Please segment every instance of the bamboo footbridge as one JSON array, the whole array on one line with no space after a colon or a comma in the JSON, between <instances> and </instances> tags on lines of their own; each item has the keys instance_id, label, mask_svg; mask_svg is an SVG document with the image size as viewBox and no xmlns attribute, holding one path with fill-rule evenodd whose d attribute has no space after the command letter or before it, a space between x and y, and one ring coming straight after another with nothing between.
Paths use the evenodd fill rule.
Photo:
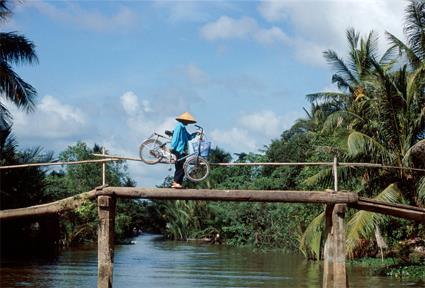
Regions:
<instances>
[{"instance_id":1,"label":"bamboo footbridge","mask_svg":"<svg viewBox=\"0 0 425 288\"><path fill-rule=\"evenodd\" d=\"M144 188L138 187L110 187L106 185L105 172L106 162L122 160L132 160L141 161L137 158L116 156L101 154L93 154L105 159L66 162L44 163L36 163L8 166L0 166L0 170L38 166L63 165L75 165L85 163L102 163L103 185L84 193L50 203L23 208L4 210L0 210L0 221L25 217L38 216L50 214L59 214L65 211L75 209L85 202L96 199L98 207L99 224L98 229L98 288L111 288L113 283L114 239L116 197L173 200L239 201L258 202L276 202L325 204L325 237L322 287L349 287L349 283L346 270L346 251L344 221L346 207L394 216L425 223L425 209L413 206L383 202L361 197L357 193L338 190L338 166L361 167L389 169L404 169L425 172L425 169L419 169L404 167L385 166L380 164L364 163L338 163L336 158L331 162L299 163L214 163L210 165L226 166L332 166L334 181L334 190L318 191L235 190L195 189Z\"/></svg>"}]
</instances>

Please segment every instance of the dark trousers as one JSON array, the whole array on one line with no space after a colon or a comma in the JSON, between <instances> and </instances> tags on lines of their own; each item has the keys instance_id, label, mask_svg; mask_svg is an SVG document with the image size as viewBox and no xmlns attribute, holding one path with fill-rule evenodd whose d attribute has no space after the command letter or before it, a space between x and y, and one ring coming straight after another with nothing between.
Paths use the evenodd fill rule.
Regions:
<instances>
[{"instance_id":1,"label":"dark trousers","mask_svg":"<svg viewBox=\"0 0 425 288\"><path fill-rule=\"evenodd\" d=\"M184 163L184 160L180 160L186 155L183 153L179 153L174 151L173 154L175 154L177 158L177 160L175 163L175 167L174 182L181 184L182 184L184 176L184 171L183 167Z\"/></svg>"}]
</instances>

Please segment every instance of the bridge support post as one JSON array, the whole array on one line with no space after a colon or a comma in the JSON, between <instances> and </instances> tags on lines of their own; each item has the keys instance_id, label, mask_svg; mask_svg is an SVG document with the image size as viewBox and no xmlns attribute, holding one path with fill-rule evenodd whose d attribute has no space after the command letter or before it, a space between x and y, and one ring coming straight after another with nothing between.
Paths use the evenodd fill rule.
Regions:
<instances>
[{"instance_id":1,"label":"bridge support post","mask_svg":"<svg viewBox=\"0 0 425 288\"><path fill-rule=\"evenodd\" d=\"M98 288L112 288L113 268L114 246L114 238L115 216L115 197L107 196L98 196L97 200L98 204L98 214L99 218L98 235Z\"/></svg>"},{"instance_id":2,"label":"bridge support post","mask_svg":"<svg viewBox=\"0 0 425 288\"><path fill-rule=\"evenodd\" d=\"M346 205L344 204L327 204L325 212L325 236L326 238L324 247L323 280L322 287L327 288L335 287L333 288L348 287L348 279L346 271L346 248L345 237L344 220Z\"/></svg>"}]
</instances>

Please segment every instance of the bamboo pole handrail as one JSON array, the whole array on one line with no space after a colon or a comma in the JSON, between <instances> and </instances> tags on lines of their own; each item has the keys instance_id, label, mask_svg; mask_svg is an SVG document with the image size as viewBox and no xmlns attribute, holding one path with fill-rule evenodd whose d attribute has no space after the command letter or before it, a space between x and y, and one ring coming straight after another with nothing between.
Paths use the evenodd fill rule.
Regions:
<instances>
[{"instance_id":1,"label":"bamboo pole handrail","mask_svg":"<svg viewBox=\"0 0 425 288\"><path fill-rule=\"evenodd\" d=\"M118 161L114 158L109 157L105 159L81 160L77 161L70 161L52 162L36 163L18 164L14 165L0 166L0 170L5 169L24 168L33 167L46 166L50 166L61 165L59 166L66 165L74 165L88 163L102 163L114 161Z\"/></svg>"},{"instance_id":2,"label":"bamboo pole handrail","mask_svg":"<svg viewBox=\"0 0 425 288\"><path fill-rule=\"evenodd\" d=\"M143 161L139 158L119 156L115 155L106 155L98 154L94 153L93 156L101 157L106 159L80 160L81 161L58 162L34 163L12 165L4 166L0 166L0 170L5 169L22 168L42 166L65 165L71 165L89 163L103 163L108 162L125 160L134 161ZM210 163L210 165L215 166L327 166L332 167L334 164L334 162L261 162L239 163L234 163ZM375 163L368 163L346 162L338 162L336 166L347 167L358 167L390 169L410 170L411 171L425 172L425 169L417 168L394 166Z\"/></svg>"},{"instance_id":3,"label":"bamboo pole handrail","mask_svg":"<svg viewBox=\"0 0 425 288\"><path fill-rule=\"evenodd\" d=\"M334 162L260 162L240 163L236 162L230 163L208 163L212 166L327 166L332 167L334 164ZM395 166L387 165L376 163L348 162L338 162L336 166L361 167L379 168L388 169L398 169L425 172L425 169L408 167ZM108 157L114 159L118 159L136 161L140 161L144 162L139 158L119 156L117 155L113 155L91 154L99 157Z\"/></svg>"},{"instance_id":4,"label":"bamboo pole handrail","mask_svg":"<svg viewBox=\"0 0 425 288\"><path fill-rule=\"evenodd\" d=\"M113 159L115 160L113 161L128 160L133 161L137 161L144 162L140 158L124 156L110 155L106 154L106 155L95 153L91 154L94 156L101 157L107 157Z\"/></svg>"}]
</instances>

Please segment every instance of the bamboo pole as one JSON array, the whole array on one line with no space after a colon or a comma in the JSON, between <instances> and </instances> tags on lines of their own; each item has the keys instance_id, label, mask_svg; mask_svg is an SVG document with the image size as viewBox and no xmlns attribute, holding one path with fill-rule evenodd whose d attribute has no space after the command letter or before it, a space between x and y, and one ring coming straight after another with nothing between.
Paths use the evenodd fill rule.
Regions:
<instances>
[{"instance_id":1,"label":"bamboo pole","mask_svg":"<svg viewBox=\"0 0 425 288\"><path fill-rule=\"evenodd\" d=\"M337 157L334 157L333 163L333 167L334 183L334 192L337 192L338 190L338 172L337 168L338 164Z\"/></svg>"},{"instance_id":2,"label":"bamboo pole","mask_svg":"<svg viewBox=\"0 0 425 288\"><path fill-rule=\"evenodd\" d=\"M94 153L91 155L99 157L108 157L114 159L114 161L127 160L135 161L139 161L143 162L144 161L139 158L131 157L120 156L114 155L106 155Z\"/></svg>"},{"instance_id":3,"label":"bamboo pole","mask_svg":"<svg viewBox=\"0 0 425 288\"><path fill-rule=\"evenodd\" d=\"M105 186L106 184L106 165L105 161L102 165L102 186ZM102 154L105 155L105 149L106 148L102 147Z\"/></svg>"},{"instance_id":4,"label":"bamboo pole","mask_svg":"<svg viewBox=\"0 0 425 288\"><path fill-rule=\"evenodd\" d=\"M115 216L115 212L116 202L115 197L109 196L100 196L97 198L98 206L98 214L99 218L98 233L98 288L112 288L113 271L114 253L114 238Z\"/></svg>"},{"instance_id":5,"label":"bamboo pole","mask_svg":"<svg viewBox=\"0 0 425 288\"><path fill-rule=\"evenodd\" d=\"M331 166L334 164L331 162L252 162L250 163L210 163L210 165L215 166Z\"/></svg>"},{"instance_id":6,"label":"bamboo pole","mask_svg":"<svg viewBox=\"0 0 425 288\"><path fill-rule=\"evenodd\" d=\"M16 165L0 166L0 170L5 169L23 168L34 167L45 166L66 165L74 165L88 163L103 163L113 161L117 161L116 159L112 158L105 158L107 159L103 159L83 160L78 161L60 162L54 162L38 163L20 164Z\"/></svg>"},{"instance_id":7,"label":"bamboo pole","mask_svg":"<svg viewBox=\"0 0 425 288\"><path fill-rule=\"evenodd\" d=\"M19 218L23 217L43 215L60 213L61 212L75 209L85 202L92 199L96 197L97 190L91 190L91 191L83 193L70 197L60 200L45 204L38 205L22 208L12 209L0 210L0 220L5 220Z\"/></svg>"}]
</instances>

